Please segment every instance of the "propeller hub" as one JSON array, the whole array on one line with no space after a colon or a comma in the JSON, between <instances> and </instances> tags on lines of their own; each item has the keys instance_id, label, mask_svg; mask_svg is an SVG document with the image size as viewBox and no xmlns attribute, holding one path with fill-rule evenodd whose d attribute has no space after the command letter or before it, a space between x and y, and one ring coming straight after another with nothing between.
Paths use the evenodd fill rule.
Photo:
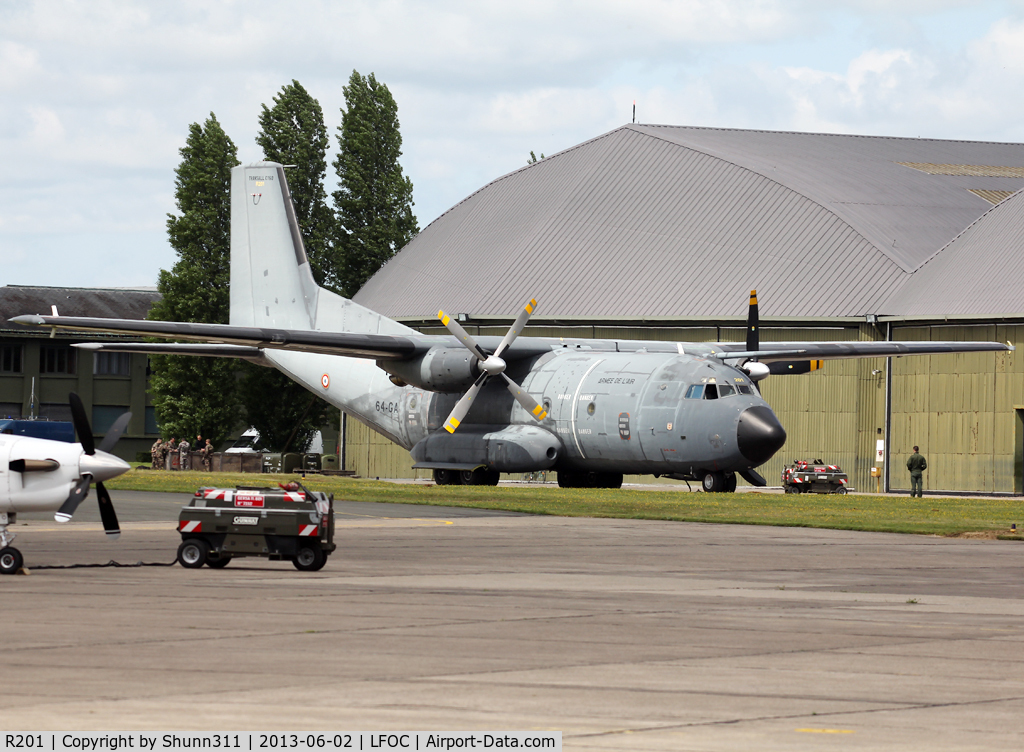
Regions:
<instances>
[{"instance_id":1,"label":"propeller hub","mask_svg":"<svg viewBox=\"0 0 1024 752\"><path fill-rule=\"evenodd\" d=\"M479 363L479 368L490 376L495 376L504 372L506 367L505 361L499 357L492 355Z\"/></svg>"},{"instance_id":2,"label":"propeller hub","mask_svg":"<svg viewBox=\"0 0 1024 752\"><path fill-rule=\"evenodd\" d=\"M87 474L92 476L95 482L102 482L118 476L131 469L129 463L113 455L98 449L93 455L83 454L80 461L80 475L83 476Z\"/></svg>"}]
</instances>

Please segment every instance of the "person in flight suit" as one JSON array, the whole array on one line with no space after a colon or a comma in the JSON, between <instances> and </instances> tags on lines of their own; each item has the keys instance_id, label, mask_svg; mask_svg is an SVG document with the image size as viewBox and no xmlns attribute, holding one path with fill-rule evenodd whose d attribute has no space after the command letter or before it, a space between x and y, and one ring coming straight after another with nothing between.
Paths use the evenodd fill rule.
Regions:
<instances>
[{"instance_id":1,"label":"person in flight suit","mask_svg":"<svg viewBox=\"0 0 1024 752\"><path fill-rule=\"evenodd\" d=\"M911 475L911 497L918 496L920 499L923 495L923 471L927 469L927 463L925 457L920 454L918 446L913 446L914 452L907 460L907 467Z\"/></svg>"}]
</instances>

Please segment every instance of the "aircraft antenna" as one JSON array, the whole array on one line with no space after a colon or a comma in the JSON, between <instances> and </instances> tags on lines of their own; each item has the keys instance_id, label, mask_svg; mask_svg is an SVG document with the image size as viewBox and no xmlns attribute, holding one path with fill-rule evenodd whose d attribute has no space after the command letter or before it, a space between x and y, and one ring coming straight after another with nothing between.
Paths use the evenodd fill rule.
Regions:
<instances>
[{"instance_id":1,"label":"aircraft antenna","mask_svg":"<svg viewBox=\"0 0 1024 752\"><path fill-rule=\"evenodd\" d=\"M636 103L634 99L633 106L633 112L632 121L634 125L636 122Z\"/></svg>"}]
</instances>

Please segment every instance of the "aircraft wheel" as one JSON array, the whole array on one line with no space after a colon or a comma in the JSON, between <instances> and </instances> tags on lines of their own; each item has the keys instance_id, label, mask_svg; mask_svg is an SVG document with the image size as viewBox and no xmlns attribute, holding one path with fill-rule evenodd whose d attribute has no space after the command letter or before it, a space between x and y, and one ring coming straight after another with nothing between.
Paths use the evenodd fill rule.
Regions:
<instances>
[{"instance_id":1,"label":"aircraft wheel","mask_svg":"<svg viewBox=\"0 0 1024 752\"><path fill-rule=\"evenodd\" d=\"M179 547L177 555L178 562L185 568L200 568L207 563L209 555L209 546L205 540L196 538L192 538L184 541Z\"/></svg>"},{"instance_id":2,"label":"aircraft wheel","mask_svg":"<svg viewBox=\"0 0 1024 752\"><path fill-rule=\"evenodd\" d=\"M568 471L558 471L557 481L560 488L578 488L582 486L581 474Z\"/></svg>"},{"instance_id":3,"label":"aircraft wheel","mask_svg":"<svg viewBox=\"0 0 1024 752\"><path fill-rule=\"evenodd\" d=\"M480 468L470 471L465 469L459 473L459 479L463 485L488 485L493 486L497 485L500 478L500 473L495 471L484 468Z\"/></svg>"},{"instance_id":4,"label":"aircraft wheel","mask_svg":"<svg viewBox=\"0 0 1024 752\"><path fill-rule=\"evenodd\" d=\"M11 547L0 548L0 574L16 574L23 565L23 557L21 553L18 549Z\"/></svg>"},{"instance_id":5,"label":"aircraft wheel","mask_svg":"<svg viewBox=\"0 0 1024 752\"><path fill-rule=\"evenodd\" d=\"M726 478L724 491L728 493L735 493L737 486L737 478L735 473L726 474Z\"/></svg>"},{"instance_id":6,"label":"aircraft wheel","mask_svg":"<svg viewBox=\"0 0 1024 752\"><path fill-rule=\"evenodd\" d=\"M453 470L444 468L437 468L433 470L433 476L435 484L440 485L454 485L459 483L458 472Z\"/></svg>"},{"instance_id":7,"label":"aircraft wheel","mask_svg":"<svg viewBox=\"0 0 1024 752\"><path fill-rule=\"evenodd\" d=\"M614 489L621 488L623 480L623 474L610 472L602 472L600 473L593 473L591 479L590 487L601 488L609 488Z\"/></svg>"},{"instance_id":8,"label":"aircraft wheel","mask_svg":"<svg viewBox=\"0 0 1024 752\"><path fill-rule=\"evenodd\" d=\"M230 555L221 554L216 558L208 558L206 564L209 568L220 569L226 567L230 562L232 558Z\"/></svg>"},{"instance_id":9,"label":"aircraft wheel","mask_svg":"<svg viewBox=\"0 0 1024 752\"><path fill-rule=\"evenodd\" d=\"M714 493L723 492L725 489L725 475L717 471L711 471L705 473L702 479L702 487L705 492Z\"/></svg>"},{"instance_id":10,"label":"aircraft wheel","mask_svg":"<svg viewBox=\"0 0 1024 752\"><path fill-rule=\"evenodd\" d=\"M299 549L293 561L295 568L301 571L319 571L325 565L327 557L322 548L318 545L303 545Z\"/></svg>"}]
</instances>

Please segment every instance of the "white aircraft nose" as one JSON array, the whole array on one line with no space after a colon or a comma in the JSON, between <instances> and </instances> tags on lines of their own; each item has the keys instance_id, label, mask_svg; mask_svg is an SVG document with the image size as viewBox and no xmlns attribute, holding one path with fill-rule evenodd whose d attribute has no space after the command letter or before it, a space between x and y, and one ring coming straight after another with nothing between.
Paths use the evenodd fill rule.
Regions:
<instances>
[{"instance_id":1,"label":"white aircraft nose","mask_svg":"<svg viewBox=\"0 0 1024 752\"><path fill-rule=\"evenodd\" d=\"M130 469L130 465L125 461L109 453L98 450L92 455L83 454L80 461L80 475L91 474L95 482L102 482L117 477Z\"/></svg>"}]
</instances>

